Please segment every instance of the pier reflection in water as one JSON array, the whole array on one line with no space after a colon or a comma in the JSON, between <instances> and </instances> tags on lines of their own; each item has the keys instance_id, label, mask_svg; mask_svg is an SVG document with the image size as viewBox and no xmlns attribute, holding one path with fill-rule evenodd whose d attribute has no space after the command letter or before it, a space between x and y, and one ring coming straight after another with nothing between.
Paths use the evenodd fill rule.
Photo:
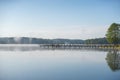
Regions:
<instances>
[{"instance_id":1,"label":"pier reflection in water","mask_svg":"<svg viewBox=\"0 0 120 80\"><path fill-rule=\"evenodd\" d=\"M108 52L106 58L106 60L111 70L114 71L120 70L120 51L116 50L111 50L109 51Z\"/></svg>"}]
</instances>

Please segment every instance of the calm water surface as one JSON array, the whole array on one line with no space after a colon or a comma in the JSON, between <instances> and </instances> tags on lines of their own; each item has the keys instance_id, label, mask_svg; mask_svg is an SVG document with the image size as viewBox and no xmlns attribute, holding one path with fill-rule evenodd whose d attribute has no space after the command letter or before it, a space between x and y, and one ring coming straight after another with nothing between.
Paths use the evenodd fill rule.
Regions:
<instances>
[{"instance_id":1,"label":"calm water surface","mask_svg":"<svg viewBox=\"0 0 120 80\"><path fill-rule=\"evenodd\" d=\"M108 51L82 50L45 50L27 51L19 51L15 50L17 51L0 51L0 80L120 80L120 53L116 51Z\"/></svg>"}]
</instances>

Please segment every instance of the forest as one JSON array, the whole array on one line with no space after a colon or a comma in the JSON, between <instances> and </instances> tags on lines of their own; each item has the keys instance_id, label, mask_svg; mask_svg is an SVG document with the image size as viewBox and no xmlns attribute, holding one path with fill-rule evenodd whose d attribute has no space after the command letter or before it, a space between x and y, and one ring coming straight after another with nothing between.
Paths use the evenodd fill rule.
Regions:
<instances>
[{"instance_id":1,"label":"forest","mask_svg":"<svg viewBox=\"0 0 120 80\"><path fill-rule=\"evenodd\" d=\"M1 37L0 40L0 44L108 44L107 40L105 39L107 38L102 38L88 39L84 40L80 39L47 39L37 38L23 37L15 38L17 37Z\"/></svg>"}]
</instances>

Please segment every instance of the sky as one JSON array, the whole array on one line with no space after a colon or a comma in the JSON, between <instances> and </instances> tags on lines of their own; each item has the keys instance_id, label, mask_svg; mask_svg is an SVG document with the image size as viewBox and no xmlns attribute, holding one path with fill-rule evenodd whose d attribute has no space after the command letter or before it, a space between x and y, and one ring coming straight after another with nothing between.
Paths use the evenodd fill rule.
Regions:
<instances>
[{"instance_id":1,"label":"sky","mask_svg":"<svg viewBox=\"0 0 120 80\"><path fill-rule=\"evenodd\" d=\"M120 0L0 0L0 37L30 37L45 38L49 39L58 38L79 39L87 39L96 38L105 37L106 32L109 26L113 23L120 23Z\"/></svg>"}]
</instances>

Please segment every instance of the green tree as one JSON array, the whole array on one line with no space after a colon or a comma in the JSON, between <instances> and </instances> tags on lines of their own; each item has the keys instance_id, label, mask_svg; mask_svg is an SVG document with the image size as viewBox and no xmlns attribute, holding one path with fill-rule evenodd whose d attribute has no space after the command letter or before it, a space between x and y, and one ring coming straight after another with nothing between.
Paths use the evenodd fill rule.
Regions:
<instances>
[{"instance_id":1,"label":"green tree","mask_svg":"<svg viewBox=\"0 0 120 80\"><path fill-rule=\"evenodd\" d=\"M108 29L106 36L108 42L114 44L118 44L120 40L120 24L114 23L113 24L112 23Z\"/></svg>"}]
</instances>

